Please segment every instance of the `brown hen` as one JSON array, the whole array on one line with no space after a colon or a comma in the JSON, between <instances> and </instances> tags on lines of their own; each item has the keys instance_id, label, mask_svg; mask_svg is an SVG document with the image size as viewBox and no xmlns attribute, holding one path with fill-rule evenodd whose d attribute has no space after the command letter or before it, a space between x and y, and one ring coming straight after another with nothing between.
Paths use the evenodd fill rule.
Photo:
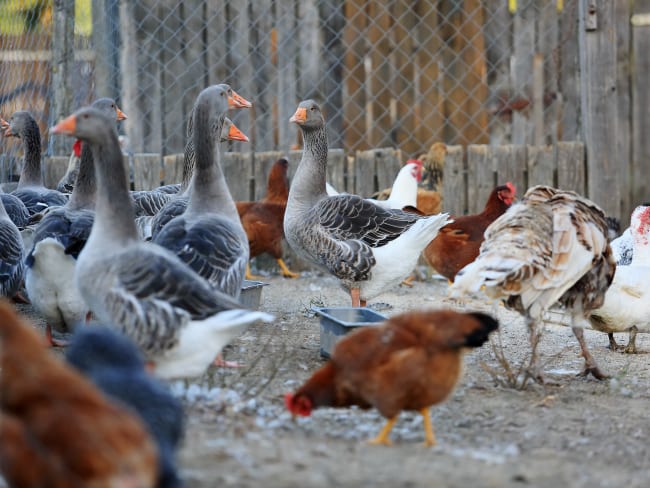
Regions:
<instances>
[{"instance_id":1,"label":"brown hen","mask_svg":"<svg viewBox=\"0 0 650 488\"><path fill-rule=\"evenodd\" d=\"M309 416L313 408L358 406L362 408L375 407L389 421L372 443L390 445L388 435L400 412L404 410L415 410L423 415L426 445L430 446L436 443L429 416L429 407L445 400L454 388L461 374L462 354L464 348L481 346L498 326L496 319L481 313L463 313L448 310L411 312L393 317L381 326L361 328L338 342L329 361L322 367L296 392L285 396L286 407L294 415Z\"/></svg>"},{"instance_id":2,"label":"brown hen","mask_svg":"<svg viewBox=\"0 0 650 488\"><path fill-rule=\"evenodd\" d=\"M46 350L45 343L32 327L21 319L6 301L0 304L0 421L0 470L10 486L25 488L50 487L56 488L79 487L135 487L142 488L155 486L157 473L157 451L144 426L129 410L111 402L93 385L61 360Z\"/></svg>"},{"instance_id":3,"label":"brown hen","mask_svg":"<svg viewBox=\"0 0 650 488\"><path fill-rule=\"evenodd\" d=\"M471 262L479 255L480 248L486 228L509 208L516 195L516 189L512 183L508 182L504 185L498 186L492 191L482 212L480 214L454 217L454 221L441 229L438 234L425 249L423 254L428 264L441 275L453 282L458 271Z\"/></svg>"},{"instance_id":4,"label":"brown hen","mask_svg":"<svg viewBox=\"0 0 650 488\"><path fill-rule=\"evenodd\" d=\"M247 234L250 248L250 259L266 252L275 258L282 271L282 276L292 278L299 277L298 273L291 272L282 259L282 241L284 237L284 231L283 224L289 190L289 186L287 177L288 163L287 159L281 158L275 162L270 171L267 186L267 193L261 200L253 202L247 201L235 203L237 207L242 224ZM246 273L246 279L253 279L257 277L252 276L248 265Z\"/></svg>"}]
</instances>

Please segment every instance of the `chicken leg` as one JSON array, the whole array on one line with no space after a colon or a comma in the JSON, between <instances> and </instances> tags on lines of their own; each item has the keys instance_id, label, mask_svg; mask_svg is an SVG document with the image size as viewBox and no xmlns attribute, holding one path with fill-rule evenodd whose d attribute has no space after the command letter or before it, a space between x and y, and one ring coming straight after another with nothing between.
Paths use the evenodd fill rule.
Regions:
<instances>
[{"instance_id":1,"label":"chicken leg","mask_svg":"<svg viewBox=\"0 0 650 488\"><path fill-rule=\"evenodd\" d=\"M624 353L633 354L637 354L636 343L636 337L638 330L636 326L634 326L628 329L629 336L628 340L628 344L623 350Z\"/></svg>"},{"instance_id":2,"label":"chicken leg","mask_svg":"<svg viewBox=\"0 0 650 488\"><path fill-rule=\"evenodd\" d=\"M434 434L430 417L430 413L429 408L423 408L418 412L422 415L423 419L425 435L425 446L428 447L434 446L436 443L435 435Z\"/></svg>"},{"instance_id":3,"label":"chicken leg","mask_svg":"<svg viewBox=\"0 0 650 488\"><path fill-rule=\"evenodd\" d=\"M254 275L251 272L250 263L247 263L246 268L245 275L245 279L248 280L258 280L262 277Z\"/></svg>"},{"instance_id":4,"label":"chicken leg","mask_svg":"<svg viewBox=\"0 0 650 488\"><path fill-rule=\"evenodd\" d=\"M388 420L382 429L376 437L368 441L369 444L374 445L384 445L389 446L393 444L388 437L393 427L393 426L397 419L397 415Z\"/></svg>"},{"instance_id":5,"label":"chicken leg","mask_svg":"<svg viewBox=\"0 0 650 488\"><path fill-rule=\"evenodd\" d=\"M585 358L585 367L580 374L582 376L586 376L591 373L596 379L602 380L607 378L608 376L601 371L587 347L584 337L583 327L580 325L573 325L572 328L573 332L577 339L580 345L583 357ZM575 317L574 322L575 324Z\"/></svg>"}]
</instances>

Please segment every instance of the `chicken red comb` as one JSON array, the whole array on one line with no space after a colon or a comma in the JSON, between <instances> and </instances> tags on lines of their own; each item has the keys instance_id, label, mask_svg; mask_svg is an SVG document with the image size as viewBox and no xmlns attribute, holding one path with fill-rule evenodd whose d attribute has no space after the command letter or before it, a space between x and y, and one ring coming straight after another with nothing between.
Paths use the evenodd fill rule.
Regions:
<instances>
[{"instance_id":1,"label":"chicken red comb","mask_svg":"<svg viewBox=\"0 0 650 488\"><path fill-rule=\"evenodd\" d=\"M510 182L506 182L505 187L506 185L511 192L512 192L513 196L516 195L516 188L514 184Z\"/></svg>"},{"instance_id":2,"label":"chicken red comb","mask_svg":"<svg viewBox=\"0 0 650 488\"><path fill-rule=\"evenodd\" d=\"M76 157L80 157L81 155L81 149L82 141L79 139L77 139L74 144L73 147L73 151Z\"/></svg>"},{"instance_id":3,"label":"chicken red comb","mask_svg":"<svg viewBox=\"0 0 650 488\"><path fill-rule=\"evenodd\" d=\"M423 166L423 162L421 160L415 159L410 159L406 161L405 164L407 164L411 163L416 164L420 166Z\"/></svg>"}]
</instances>

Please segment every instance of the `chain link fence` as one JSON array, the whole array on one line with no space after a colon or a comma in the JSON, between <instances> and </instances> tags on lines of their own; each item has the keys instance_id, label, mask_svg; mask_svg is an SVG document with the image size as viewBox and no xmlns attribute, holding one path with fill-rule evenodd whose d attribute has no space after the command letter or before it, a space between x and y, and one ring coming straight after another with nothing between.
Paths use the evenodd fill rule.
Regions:
<instances>
[{"instance_id":1,"label":"chain link fence","mask_svg":"<svg viewBox=\"0 0 650 488\"><path fill-rule=\"evenodd\" d=\"M321 103L327 117L331 146L352 151L387 146L399 147L407 157L418 156L439 140L451 144L540 144L579 139L578 0L362 0L183 0L6 0L0 4L0 115L6 118L16 109L29 109L39 121L49 153L66 151L48 143L46 128L61 115L100 96L113 96L129 116L123 127L133 152L182 153L187 116L198 92L209 84L226 82L255 105L252 110L231 113L236 124L252 138L249 145L232 144L231 150L286 150L300 144L296 129L287 122L300 99L313 98ZM68 32L57 32L58 20L73 15ZM4 140L4 153L13 150L14 144Z\"/></svg>"}]
</instances>

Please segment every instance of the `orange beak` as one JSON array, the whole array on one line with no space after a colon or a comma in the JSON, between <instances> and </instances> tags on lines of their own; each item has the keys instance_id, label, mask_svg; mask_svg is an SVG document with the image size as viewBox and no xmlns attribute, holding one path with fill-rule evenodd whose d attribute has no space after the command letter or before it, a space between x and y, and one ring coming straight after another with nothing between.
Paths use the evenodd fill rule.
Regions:
<instances>
[{"instance_id":1,"label":"orange beak","mask_svg":"<svg viewBox=\"0 0 650 488\"><path fill-rule=\"evenodd\" d=\"M0 118L0 129L4 130L5 131L4 135L7 136L11 136L14 134L11 132L10 125L5 119Z\"/></svg>"},{"instance_id":2,"label":"orange beak","mask_svg":"<svg viewBox=\"0 0 650 488\"><path fill-rule=\"evenodd\" d=\"M55 134L69 135L73 135L76 128L76 116L73 114L64 119L50 129L50 133Z\"/></svg>"},{"instance_id":3,"label":"orange beak","mask_svg":"<svg viewBox=\"0 0 650 488\"><path fill-rule=\"evenodd\" d=\"M249 138L239 129L233 124L235 123L231 124L229 129L228 138L230 140L236 141L249 142Z\"/></svg>"},{"instance_id":4,"label":"orange beak","mask_svg":"<svg viewBox=\"0 0 650 488\"><path fill-rule=\"evenodd\" d=\"M232 94L228 99L229 108L252 108L252 103L248 101L239 95L233 90L231 90Z\"/></svg>"},{"instance_id":5,"label":"orange beak","mask_svg":"<svg viewBox=\"0 0 650 488\"><path fill-rule=\"evenodd\" d=\"M307 119L307 109L305 108L299 107L294 114L289 120L290 122L299 123L304 123Z\"/></svg>"},{"instance_id":6,"label":"orange beak","mask_svg":"<svg viewBox=\"0 0 650 488\"><path fill-rule=\"evenodd\" d=\"M119 121L124 120L128 118L126 114L123 112L122 112L120 108L116 106L117 121Z\"/></svg>"}]
</instances>

